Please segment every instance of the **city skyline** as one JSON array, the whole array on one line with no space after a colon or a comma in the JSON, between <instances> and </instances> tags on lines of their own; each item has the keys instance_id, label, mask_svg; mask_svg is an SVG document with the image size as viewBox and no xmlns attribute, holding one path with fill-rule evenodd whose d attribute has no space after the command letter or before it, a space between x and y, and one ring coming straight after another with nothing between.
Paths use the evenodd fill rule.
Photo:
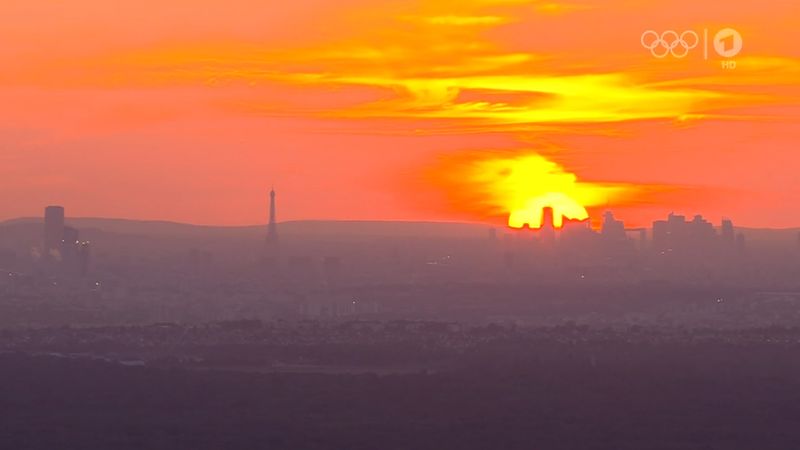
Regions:
<instances>
[{"instance_id":1,"label":"city skyline","mask_svg":"<svg viewBox=\"0 0 800 450\"><path fill-rule=\"evenodd\" d=\"M577 219L556 213L554 206L543 206L539 213L540 217L536 220L530 220L522 225L505 227L505 232L518 233L531 232L543 242L556 238L569 240L585 232L608 241L618 243L632 240L628 233L638 233L639 250L645 250L644 243L649 243L653 249L661 250L685 246L683 242L674 246L673 239L696 239L719 238L727 246L744 246L744 236L736 231L733 220L727 217L721 218L718 227L709 221L701 214L694 214L689 221L686 215L670 212L666 218L656 219L647 227L626 227L625 221L615 216L612 210L606 209L600 218L586 217ZM42 256L46 259L54 257L52 252L63 253L74 245L80 248L85 247L87 259L89 242L78 241L79 231L68 225L64 205L49 205L44 207L42 248ZM269 192L268 221L265 225L265 242L267 251L275 250L278 243L278 228L276 199L277 193L273 186ZM486 223L493 239L497 237L497 228Z\"/></svg>"},{"instance_id":2,"label":"city skyline","mask_svg":"<svg viewBox=\"0 0 800 450\"><path fill-rule=\"evenodd\" d=\"M590 215L585 217L576 219L565 215L559 216L551 205L545 205L538 212L542 220L525 222L519 226L499 226L495 223L487 222L469 222L443 221L439 223L469 223L478 224L482 223L494 229L500 228L510 232L530 230L539 231L547 229L562 230L573 228L586 228L597 231L601 231L605 223L616 221L624 225L624 217L616 217L613 208L601 209L602 213L597 216ZM44 227L43 249L55 249L62 243L61 230L70 228L65 214L66 206L53 204L45 206L43 219ZM273 186L269 191L267 220L260 223L253 223L245 226L265 226L267 244L274 244L278 238L277 226L282 222L277 220L276 190ZM682 218L691 217L695 220L705 220L706 216L700 213L687 214L670 210L667 217L668 221L671 217ZM733 226L733 220L727 216L721 216L719 220L719 225L713 227L722 231ZM108 217L90 217L72 216L78 219L102 219L137 220L128 218ZM651 223L647 224L651 230L666 222L663 218L655 218ZM626 231L642 229L638 225L634 228L624 227ZM27 219L29 217L18 217L9 220ZM187 225L205 226L202 224L183 223ZM325 219L309 219L315 221L325 222ZM383 222L405 222L388 220ZM373 222L368 219L363 222ZM152 220L141 220L147 222Z\"/></svg>"},{"instance_id":3,"label":"city skyline","mask_svg":"<svg viewBox=\"0 0 800 450\"><path fill-rule=\"evenodd\" d=\"M0 0L0 366L0 408L4 412L0 449L273 450L465 450L662 449L788 450L800 442L796 416L800 384L800 0L223 0Z\"/></svg>"}]
</instances>

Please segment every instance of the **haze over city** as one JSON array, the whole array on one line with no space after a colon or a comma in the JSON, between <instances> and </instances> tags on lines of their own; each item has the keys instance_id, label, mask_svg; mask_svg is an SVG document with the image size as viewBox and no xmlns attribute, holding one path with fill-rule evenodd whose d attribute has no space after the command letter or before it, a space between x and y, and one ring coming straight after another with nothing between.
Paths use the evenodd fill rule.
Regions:
<instances>
[{"instance_id":1,"label":"haze over city","mask_svg":"<svg viewBox=\"0 0 800 450\"><path fill-rule=\"evenodd\" d=\"M461 0L117 0L3 0L0 6L0 391L0 449L29 450L73 449L502 450L788 450L800 443L800 186L800 5L797 1Z\"/></svg>"}]
</instances>

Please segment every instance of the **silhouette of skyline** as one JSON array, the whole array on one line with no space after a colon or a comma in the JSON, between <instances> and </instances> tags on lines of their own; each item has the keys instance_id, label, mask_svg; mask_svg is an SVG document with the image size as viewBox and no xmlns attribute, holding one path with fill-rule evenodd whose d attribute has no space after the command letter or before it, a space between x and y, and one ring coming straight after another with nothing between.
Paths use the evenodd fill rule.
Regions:
<instances>
[{"instance_id":1,"label":"silhouette of skyline","mask_svg":"<svg viewBox=\"0 0 800 450\"><path fill-rule=\"evenodd\" d=\"M61 249L64 231L65 213L64 208L60 206L49 206L45 207L43 251L47 255L52 251L57 251Z\"/></svg>"},{"instance_id":2,"label":"silhouette of skyline","mask_svg":"<svg viewBox=\"0 0 800 450\"><path fill-rule=\"evenodd\" d=\"M304 379L306 388L323 384L327 393L349 376L358 381L344 396L363 391L365 382L403 378L404 396L419 394L418 383L471 378L477 390L516 377L557 370L561 380L581 375L602 382L599 392L615 381L630 401L642 401L643 387L630 394L631 383L649 383L654 373L683 387L687 400L676 396L675 404L688 405L702 394L683 385L688 369L729 350L731 360L752 362L752 345L764 346L767 355L794 343L791 327L800 326L796 308L800 293L796 275L800 269L800 237L783 233L780 252L762 242L744 243L744 232L726 217L716 225L698 215L689 217L673 213L645 228L630 228L608 208L595 229L590 218L568 220L556 228L553 207L542 207L539 229L499 228L491 224L426 223L403 229L403 222L277 222L277 191L269 190L268 224L249 227L209 227L164 223L71 218L69 206L48 206L39 220L0 223L0 342L0 366L38 375L74 370L82 376L64 376L68 380L91 379L86 388L104 375L87 365L98 364L115 371L109 380L138 373L157 379L167 373L193 383L208 372L216 379L252 375L244 390L280 377L281 386ZM713 386L725 377L750 377L752 373L714 362L702 370L699 380L711 373ZM171 380L159 392L149 380L137 387L136 401L161 398L177 388ZM130 402L101 405L102 410L131 415ZM286 394L307 417L306 395ZM565 381L551 400L556 403L576 387ZM444 404L441 417L457 417L458 411ZM17 388L12 395L28 399L34 391ZM480 399L502 405L507 396ZM395 408L379 400L369 408ZM122 439L114 429L97 433ZM338 408L326 393L325 408ZM474 376L484 370L498 371L492 376ZM486 431L505 434L505 425ZM230 413L242 413L239 406L230 404ZM249 440L260 431L244 431ZM429 408L422 396L415 403ZM459 393L447 401L463 401Z\"/></svg>"},{"instance_id":3,"label":"silhouette of skyline","mask_svg":"<svg viewBox=\"0 0 800 450\"><path fill-rule=\"evenodd\" d=\"M606 210L597 229L591 228L591 217L580 220L563 218L563 225L557 228L554 208L548 206L541 208L540 228L506 229L500 232L505 238L498 241L498 230L486 223L489 234L488 241L504 252L500 266L520 269L526 260L547 255L545 259L566 263L560 270L569 274L577 268L621 266L633 263L636 258L646 257L647 261L638 262L669 277L680 275L684 270L702 264L726 266L737 261L737 255L743 255L746 249L745 239L742 233L738 233L731 219L723 218L718 228L698 214L688 221L685 216L672 213L665 219L655 220L650 227L626 228L624 221L617 218L611 210ZM298 254L298 240L278 251L277 193L273 187L269 192L268 221L265 237L265 252L260 258L271 267L273 277L284 277L294 285L340 285L344 266L341 255L324 251L331 243L304 244L305 250ZM53 205L45 208L41 249L43 267L78 276L86 276L89 271L90 242L80 240L80 230L67 224L64 206ZM451 264L448 257L432 264ZM333 243L340 239L333 232L328 238ZM369 265L373 255L357 263ZM477 257L468 264L478 264L483 257ZM538 271L533 264L528 270Z\"/></svg>"},{"instance_id":4,"label":"silhouette of skyline","mask_svg":"<svg viewBox=\"0 0 800 450\"><path fill-rule=\"evenodd\" d=\"M515 0L272 0L3 0L0 9L0 358L0 450L792 450L798 447L800 399L800 111L799 1Z\"/></svg>"}]
</instances>

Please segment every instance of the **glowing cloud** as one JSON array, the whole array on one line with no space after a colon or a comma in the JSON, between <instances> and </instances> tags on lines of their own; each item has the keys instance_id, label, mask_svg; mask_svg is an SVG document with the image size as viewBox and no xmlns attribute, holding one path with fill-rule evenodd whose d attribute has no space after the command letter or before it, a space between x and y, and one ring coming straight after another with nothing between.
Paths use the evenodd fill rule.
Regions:
<instances>
[{"instance_id":1,"label":"glowing cloud","mask_svg":"<svg viewBox=\"0 0 800 450\"><path fill-rule=\"evenodd\" d=\"M449 15L445 16L425 17L421 19L424 22L433 25L469 26L474 25L495 25L509 22L507 18L496 16L460 16Z\"/></svg>"},{"instance_id":2,"label":"glowing cloud","mask_svg":"<svg viewBox=\"0 0 800 450\"><path fill-rule=\"evenodd\" d=\"M480 212L488 216L507 215L508 225L513 228L540 228L543 208L553 207L555 227L561 227L565 218L573 220L584 220L590 218L587 208L601 206L610 202L628 201L642 191L638 187L622 184L579 181L577 175L568 171L557 163L535 153L512 155L486 153L448 159L433 169L433 178L451 194L456 205L479 205Z\"/></svg>"},{"instance_id":3,"label":"glowing cloud","mask_svg":"<svg viewBox=\"0 0 800 450\"><path fill-rule=\"evenodd\" d=\"M724 9L692 0L462 0L300 0L282 3L247 0L142 0L49 2L40 0L3 0L0 18L0 125L0 198L5 193L6 217L35 214L31 206L58 200L88 215L129 215L195 222L248 224L259 220L260 185L274 182L297 199L285 202L285 218L486 219L536 227L542 205L552 205L565 217L593 216L606 202L630 224L644 225L674 209L732 216L745 225L797 226L800 210L785 207L800 203L796 172L800 134L800 63L797 2L731 2ZM638 39L644 30L717 30L724 25L737 28L746 40L735 70L724 69L712 47L707 58L699 46L684 58L654 58ZM419 181L419 169L446 155L477 148L513 149L522 147L539 148L535 155L491 154L446 159L433 178L445 188Z\"/></svg>"}]
</instances>

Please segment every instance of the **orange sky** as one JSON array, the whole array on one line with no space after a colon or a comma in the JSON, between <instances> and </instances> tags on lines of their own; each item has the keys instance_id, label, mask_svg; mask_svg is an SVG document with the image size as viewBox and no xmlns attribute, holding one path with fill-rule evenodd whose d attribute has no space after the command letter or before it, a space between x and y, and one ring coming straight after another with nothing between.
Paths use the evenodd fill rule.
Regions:
<instances>
[{"instance_id":1,"label":"orange sky","mask_svg":"<svg viewBox=\"0 0 800 450\"><path fill-rule=\"evenodd\" d=\"M458 172L462 155L540 155L559 164L585 182L637 187L644 194L607 201L627 223L640 226L673 210L687 214L702 213L715 222L727 215L740 225L782 227L800 225L800 4L794 0L717 2L620 0L560 2L516 0L294 0L290 2L255 0L70 0L2 0L0 10L0 219L40 214L45 204L64 204L69 215L159 219L212 224L264 223L268 188L274 184L279 193L279 219L504 220L464 192L480 191ZM711 35L727 26L740 31L744 45L733 70L723 69L712 47L707 61L699 45L684 58L654 58L639 42L644 30L709 30Z\"/></svg>"}]
</instances>

